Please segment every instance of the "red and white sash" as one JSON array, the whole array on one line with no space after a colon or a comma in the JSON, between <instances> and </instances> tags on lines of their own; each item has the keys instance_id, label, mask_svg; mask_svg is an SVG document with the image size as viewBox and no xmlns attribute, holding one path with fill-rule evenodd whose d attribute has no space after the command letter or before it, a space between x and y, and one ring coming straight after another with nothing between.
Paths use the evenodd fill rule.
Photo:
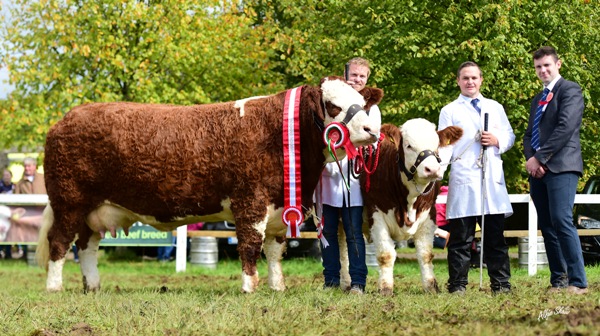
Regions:
<instances>
[{"instance_id":1,"label":"red and white sash","mask_svg":"<svg viewBox=\"0 0 600 336\"><path fill-rule=\"evenodd\" d=\"M287 225L287 237L300 237L299 225L304 221L302 207L300 139L300 131L299 110L300 106L301 86L287 91L284 105L283 120L283 141L284 163L284 207L282 215L283 222Z\"/></svg>"}]
</instances>

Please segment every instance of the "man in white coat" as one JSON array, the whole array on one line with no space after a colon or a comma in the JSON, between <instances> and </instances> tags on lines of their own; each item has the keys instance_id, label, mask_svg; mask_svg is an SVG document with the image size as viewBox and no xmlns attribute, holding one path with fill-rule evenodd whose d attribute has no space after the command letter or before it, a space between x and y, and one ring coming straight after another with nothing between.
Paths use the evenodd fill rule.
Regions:
<instances>
[{"instance_id":1,"label":"man in white coat","mask_svg":"<svg viewBox=\"0 0 600 336\"><path fill-rule=\"evenodd\" d=\"M482 96L480 89L483 79L479 66L473 61L462 63L457 72L457 83L462 92L457 99L442 108L439 119L438 129L442 130L449 126L460 126L464 133L460 140L440 153L443 162L451 164L446 216L449 221L447 227L450 233L448 245L448 257L449 277L447 288L450 293L464 294L467 286L471 252L470 248L474 238L477 222L481 225L482 197L484 204L484 242L483 251L493 294L510 292L510 265L507 245L504 238L504 219L513 213L505 183L501 155L513 146L515 137L502 105L495 101ZM484 191L482 189L482 162L486 163ZM488 115L488 131L484 131L484 114ZM485 152L486 158L482 160Z\"/></svg>"}]
</instances>

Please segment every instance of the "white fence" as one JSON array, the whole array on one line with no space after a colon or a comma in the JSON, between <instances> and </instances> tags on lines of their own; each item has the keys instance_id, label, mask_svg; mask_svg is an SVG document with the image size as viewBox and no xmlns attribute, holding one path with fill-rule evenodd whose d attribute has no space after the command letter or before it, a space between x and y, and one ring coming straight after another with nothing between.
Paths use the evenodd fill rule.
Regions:
<instances>
[{"instance_id":1,"label":"white fence","mask_svg":"<svg viewBox=\"0 0 600 336\"><path fill-rule=\"evenodd\" d=\"M537 238L538 234L537 225L537 216L533 202L528 194L510 194L509 196L511 203L528 203L528 259L528 271L529 275L535 275L537 271ZM42 206L46 205L48 201L47 195L12 195L0 194L0 204L4 205L17 206L19 205ZM186 226L177 227L176 269L178 273L186 270L186 264L187 232ZM575 201L576 204L600 204L600 194L576 194ZM446 196L438 196L437 203L446 203ZM600 235L599 230L589 230L589 234Z\"/></svg>"}]
</instances>

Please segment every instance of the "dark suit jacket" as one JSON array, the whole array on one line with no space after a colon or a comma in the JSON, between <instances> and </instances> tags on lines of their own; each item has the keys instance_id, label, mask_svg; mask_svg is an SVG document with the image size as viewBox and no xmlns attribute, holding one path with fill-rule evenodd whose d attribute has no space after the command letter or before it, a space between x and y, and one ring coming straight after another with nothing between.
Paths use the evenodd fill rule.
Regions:
<instances>
[{"instance_id":1,"label":"dark suit jacket","mask_svg":"<svg viewBox=\"0 0 600 336\"><path fill-rule=\"evenodd\" d=\"M529 123L523 139L524 153L527 160L534 156L553 173L568 172L576 172L581 176L583 172L583 164L580 141L580 129L584 107L584 102L580 86L576 83L560 78L552 89L553 97L548 104L540 122L540 149L536 152L531 145L532 127L538 103L541 98L542 92L538 93L533 99L530 110Z\"/></svg>"}]
</instances>

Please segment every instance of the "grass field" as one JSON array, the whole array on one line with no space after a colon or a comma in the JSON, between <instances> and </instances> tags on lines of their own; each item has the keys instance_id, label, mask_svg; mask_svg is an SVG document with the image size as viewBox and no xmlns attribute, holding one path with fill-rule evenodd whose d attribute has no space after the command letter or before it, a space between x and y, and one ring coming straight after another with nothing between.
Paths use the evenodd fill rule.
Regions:
<instances>
[{"instance_id":1,"label":"grass field","mask_svg":"<svg viewBox=\"0 0 600 336\"><path fill-rule=\"evenodd\" d=\"M423 293L421 287L418 266L415 260L399 259L395 269L395 288L393 297L381 297L376 290L377 269L370 268L366 294L362 296L350 295L338 290L322 290L321 263L311 259L284 260L283 264L288 290L282 293L271 291L266 285L266 264L263 259L258 266L262 281L259 290L253 294L241 294L241 267L238 261L220 261L216 271L189 265L186 273L175 273L175 263L161 263L153 261L111 261L106 257L101 257L99 264L103 288L97 293L83 294L79 266L71 261L66 264L64 272L65 291L61 293L45 293L45 273L41 268L28 266L24 261L0 261L0 335L9 335L445 335L600 335L600 266L586 267L591 290L588 295L576 297L562 293L550 295L546 293L549 276L548 270L543 270L533 277L528 277L526 269L519 269L515 258L512 263L514 289L512 294L492 296L489 290L489 278L484 274L484 291L479 290L479 273L477 269L470 271L470 283L466 296L459 297L443 292L437 295ZM447 280L447 261L435 259L435 272L441 288Z\"/></svg>"}]
</instances>

